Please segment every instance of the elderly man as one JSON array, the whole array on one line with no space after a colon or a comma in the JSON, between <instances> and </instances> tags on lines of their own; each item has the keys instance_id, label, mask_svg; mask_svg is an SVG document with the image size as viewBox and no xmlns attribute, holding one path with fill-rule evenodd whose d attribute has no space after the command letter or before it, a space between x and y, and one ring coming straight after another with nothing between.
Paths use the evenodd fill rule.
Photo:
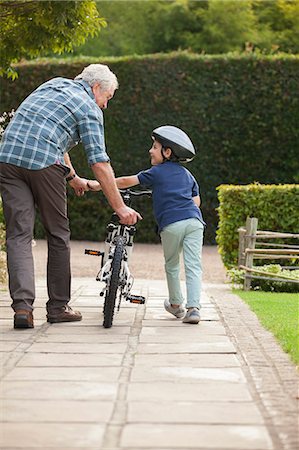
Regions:
<instances>
[{"instance_id":1,"label":"elderly man","mask_svg":"<svg viewBox=\"0 0 299 450\"><path fill-rule=\"evenodd\" d=\"M48 290L47 321L51 323L77 321L82 319L80 312L72 310L69 305L71 280L70 263L70 232L66 204L66 181L80 197L88 189L87 180L79 176L75 171L67 152L81 140L84 147L88 161L96 178L101 184L104 193L110 205L120 218L121 223L131 225L141 218L140 214L125 205L116 186L114 174L105 147L103 117L102 109L106 108L118 85L116 76L107 66L100 64L92 64L87 67L74 80L63 78L55 78L41 85L22 102L4 133L0 148L0 177L1 193L6 224L7 254L10 292L14 313L14 328L33 328L33 307L35 296L35 286L32 250L32 242L35 217L35 206L39 210L42 222L45 229L48 243L47 283Z\"/></svg>"}]
</instances>

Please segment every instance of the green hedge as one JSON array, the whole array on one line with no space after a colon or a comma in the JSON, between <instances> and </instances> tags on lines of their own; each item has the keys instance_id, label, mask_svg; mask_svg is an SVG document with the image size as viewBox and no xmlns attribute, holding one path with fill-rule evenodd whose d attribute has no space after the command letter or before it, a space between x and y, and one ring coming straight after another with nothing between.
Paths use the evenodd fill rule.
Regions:
<instances>
[{"instance_id":1,"label":"green hedge","mask_svg":"<svg viewBox=\"0 0 299 450\"><path fill-rule=\"evenodd\" d=\"M245 186L221 185L217 188L219 201L219 227L217 231L217 241L219 249L224 265L229 268L237 265L238 255L238 228L246 225L246 217L254 217L258 218L258 229L294 233L299 233L299 223L298 219L299 201L299 184L285 185L263 185L256 183Z\"/></svg>"},{"instance_id":2,"label":"green hedge","mask_svg":"<svg viewBox=\"0 0 299 450\"><path fill-rule=\"evenodd\" d=\"M149 166L148 151L151 144L151 130L163 124L172 124L181 127L189 134L198 150L198 156L188 166L199 182L201 189L203 215L208 225L205 235L205 243L214 243L218 219L216 209L218 205L216 187L221 184L247 184L256 181L267 184L298 183L299 171L298 149L299 145L299 56L209 56L184 53L105 59L105 61L118 76L120 87L105 114L105 125L107 146L116 175L129 175ZM5 111L15 107L38 85L55 76L73 77L90 63L99 61L93 58L63 60L45 60L18 65L19 79L14 82L3 80L1 84L2 107ZM103 223L110 214L102 195L88 194L82 199L70 195L70 213L72 233L74 239L101 239L104 235ZM146 219L140 225L137 239L144 241L156 241L154 222L151 215L150 201L145 200L142 205ZM74 150L70 154L79 175L91 176L83 151Z\"/></svg>"}]
</instances>

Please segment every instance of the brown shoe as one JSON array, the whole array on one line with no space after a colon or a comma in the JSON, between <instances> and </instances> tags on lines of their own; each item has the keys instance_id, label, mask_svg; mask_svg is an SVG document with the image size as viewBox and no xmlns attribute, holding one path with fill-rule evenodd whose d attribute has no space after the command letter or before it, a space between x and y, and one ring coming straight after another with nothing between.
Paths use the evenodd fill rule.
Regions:
<instances>
[{"instance_id":1,"label":"brown shoe","mask_svg":"<svg viewBox=\"0 0 299 450\"><path fill-rule=\"evenodd\" d=\"M80 321L82 320L82 316L80 312L78 311L74 311L70 306L66 305L58 309L58 312L52 313L48 313L47 316L47 321L51 323L71 322L76 321Z\"/></svg>"},{"instance_id":2,"label":"brown shoe","mask_svg":"<svg viewBox=\"0 0 299 450\"><path fill-rule=\"evenodd\" d=\"M34 328L33 317L33 315L31 311L25 310L20 310L22 309L15 311L14 318L14 328L24 329L29 328Z\"/></svg>"}]
</instances>

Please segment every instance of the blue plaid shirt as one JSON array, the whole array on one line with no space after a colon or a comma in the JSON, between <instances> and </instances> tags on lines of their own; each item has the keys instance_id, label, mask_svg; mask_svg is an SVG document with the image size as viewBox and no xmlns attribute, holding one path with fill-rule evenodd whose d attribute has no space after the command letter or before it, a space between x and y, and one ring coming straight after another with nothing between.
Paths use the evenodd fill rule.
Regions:
<instances>
[{"instance_id":1,"label":"blue plaid shirt","mask_svg":"<svg viewBox=\"0 0 299 450\"><path fill-rule=\"evenodd\" d=\"M40 86L25 99L17 110L13 118L4 133L0 146L0 161L33 170L39 170L54 164L64 164L64 153L80 142L82 142L90 165L99 162L105 162L110 161L105 149L103 118L102 110L97 106L92 90L88 84L81 80L73 80L62 78L54 78Z\"/></svg>"}]
</instances>

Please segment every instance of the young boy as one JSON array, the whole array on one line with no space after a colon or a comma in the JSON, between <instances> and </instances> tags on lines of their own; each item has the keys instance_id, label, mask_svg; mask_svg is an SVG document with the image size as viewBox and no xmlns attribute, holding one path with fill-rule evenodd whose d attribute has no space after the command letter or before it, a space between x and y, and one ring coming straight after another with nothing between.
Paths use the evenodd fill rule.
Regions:
<instances>
[{"instance_id":1,"label":"young boy","mask_svg":"<svg viewBox=\"0 0 299 450\"><path fill-rule=\"evenodd\" d=\"M135 175L116 178L118 188L127 188L140 184L152 189L153 206L155 218L157 222L162 243L164 255L169 297L164 303L165 309L177 318L183 318L183 323L198 324L200 320L200 304L202 268L201 261L203 234L205 223L199 208L200 204L199 188L194 176L184 167L179 162L189 162L195 155L195 150L191 141L185 132L175 126L162 126L152 131L153 145L149 151L152 167ZM182 295L180 284L180 255L183 250L187 293L187 313L183 305L184 299ZM91 190L96 190L94 185L90 184Z\"/></svg>"}]
</instances>

